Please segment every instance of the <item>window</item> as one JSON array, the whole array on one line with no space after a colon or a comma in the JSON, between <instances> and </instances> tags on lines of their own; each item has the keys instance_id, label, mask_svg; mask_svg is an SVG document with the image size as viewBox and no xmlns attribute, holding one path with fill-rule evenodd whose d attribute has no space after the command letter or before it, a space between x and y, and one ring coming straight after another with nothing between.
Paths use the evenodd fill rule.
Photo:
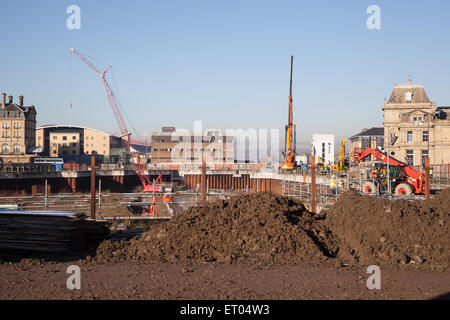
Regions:
<instances>
[{"instance_id":1,"label":"window","mask_svg":"<svg viewBox=\"0 0 450 320\"><path fill-rule=\"evenodd\" d=\"M53 147L57 147L57 144L55 143L54 142Z\"/></svg>"},{"instance_id":2,"label":"window","mask_svg":"<svg viewBox=\"0 0 450 320\"><path fill-rule=\"evenodd\" d=\"M406 150L406 161L409 166L413 166L414 164L414 151L412 150Z\"/></svg>"},{"instance_id":3,"label":"window","mask_svg":"<svg viewBox=\"0 0 450 320\"><path fill-rule=\"evenodd\" d=\"M21 152L21 149L19 144L14 144L14 148L13 146L14 150L14 154L15 153L17 154Z\"/></svg>"},{"instance_id":4,"label":"window","mask_svg":"<svg viewBox=\"0 0 450 320\"><path fill-rule=\"evenodd\" d=\"M73 136L72 139L75 140L76 140L76 136Z\"/></svg>"},{"instance_id":5,"label":"window","mask_svg":"<svg viewBox=\"0 0 450 320\"><path fill-rule=\"evenodd\" d=\"M325 160L325 143L322 143L322 160Z\"/></svg>"},{"instance_id":6,"label":"window","mask_svg":"<svg viewBox=\"0 0 450 320\"><path fill-rule=\"evenodd\" d=\"M71 143L71 146L75 147L76 145L76 143Z\"/></svg>"},{"instance_id":7,"label":"window","mask_svg":"<svg viewBox=\"0 0 450 320\"><path fill-rule=\"evenodd\" d=\"M429 155L428 150L422 150L422 165L425 166L425 160L428 156L429 158Z\"/></svg>"},{"instance_id":8,"label":"window","mask_svg":"<svg viewBox=\"0 0 450 320\"><path fill-rule=\"evenodd\" d=\"M67 146L67 143L63 143L63 146Z\"/></svg>"},{"instance_id":9,"label":"window","mask_svg":"<svg viewBox=\"0 0 450 320\"><path fill-rule=\"evenodd\" d=\"M418 121L417 117L414 117L413 120L413 124L414 126L418 125Z\"/></svg>"},{"instance_id":10,"label":"window","mask_svg":"<svg viewBox=\"0 0 450 320\"><path fill-rule=\"evenodd\" d=\"M408 131L407 134L407 142L413 142L413 133L412 131Z\"/></svg>"},{"instance_id":11,"label":"window","mask_svg":"<svg viewBox=\"0 0 450 320\"><path fill-rule=\"evenodd\" d=\"M2 147L2 153L4 154L8 154L10 153L10 149L8 144L3 144Z\"/></svg>"},{"instance_id":12,"label":"window","mask_svg":"<svg viewBox=\"0 0 450 320\"><path fill-rule=\"evenodd\" d=\"M429 140L429 132L427 131L423 131L422 134L422 138L423 142L428 142Z\"/></svg>"},{"instance_id":13,"label":"window","mask_svg":"<svg viewBox=\"0 0 450 320\"><path fill-rule=\"evenodd\" d=\"M53 136L53 139L56 140L57 140L57 136Z\"/></svg>"},{"instance_id":14,"label":"window","mask_svg":"<svg viewBox=\"0 0 450 320\"><path fill-rule=\"evenodd\" d=\"M67 136L63 136L62 139L62 140L66 141L67 140Z\"/></svg>"}]
</instances>

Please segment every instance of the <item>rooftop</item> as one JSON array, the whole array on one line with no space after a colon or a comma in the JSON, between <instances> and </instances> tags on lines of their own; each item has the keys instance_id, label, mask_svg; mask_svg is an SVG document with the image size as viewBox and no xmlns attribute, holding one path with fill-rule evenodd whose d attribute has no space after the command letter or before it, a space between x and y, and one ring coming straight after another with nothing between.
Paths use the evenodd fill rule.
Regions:
<instances>
[{"instance_id":1,"label":"rooftop","mask_svg":"<svg viewBox=\"0 0 450 320\"><path fill-rule=\"evenodd\" d=\"M392 93L387 103L390 104L418 103L431 103L422 85L420 84L413 84L411 78L409 78L406 84L399 85L395 85Z\"/></svg>"},{"instance_id":2,"label":"rooftop","mask_svg":"<svg viewBox=\"0 0 450 320\"><path fill-rule=\"evenodd\" d=\"M364 130L363 130L359 133L349 138L352 139L357 137L370 136L384 136L384 127L372 127L372 128Z\"/></svg>"}]
</instances>

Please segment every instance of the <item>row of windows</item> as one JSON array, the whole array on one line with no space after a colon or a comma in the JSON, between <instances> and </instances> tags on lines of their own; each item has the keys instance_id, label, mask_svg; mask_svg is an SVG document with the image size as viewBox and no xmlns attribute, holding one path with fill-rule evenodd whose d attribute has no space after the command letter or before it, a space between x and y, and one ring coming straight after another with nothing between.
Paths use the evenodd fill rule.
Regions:
<instances>
[{"instance_id":1,"label":"row of windows","mask_svg":"<svg viewBox=\"0 0 450 320\"><path fill-rule=\"evenodd\" d=\"M406 161L408 165L413 166L414 164L414 150L406 150ZM425 163L425 158L430 156L428 150L421 150L422 161L422 165L426 164Z\"/></svg>"},{"instance_id":2,"label":"row of windows","mask_svg":"<svg viewBox=\"0 0 450 320\"><path fill-rule=\"evenodd\" d=\"M94 144L90 144L91 147L94 147ZM86 147L89 147L89 144L86 144ZM103 144L103 147L106 147L106 144Z\"/></svg>"},{"instance_id":3,"label":"row of windows","mask_svg":"<svg viewBox=\"0 0 450 320\"><path fill-rule=\"evenodd\" d=\"M63 145L59 144L53 143L53 147L68 146L68 144L66 143L61 144ZM75 147L76 145L76 143L70 143L69 146Z\"/></svg>"},{"instance_id":4,"label":"row of windows","mask_svg":"<svg viewBox=\"0 0 450 320\"><path fill-rule=\"evenodd\" d=\"M13 128L18 129L22 128L21 127L21 123L19 122L14 122L13 124ZM2 127L2 128L7 129L11 128L10 127L9 122L3 122Z\"/></svg>"},{"instance_id":5,"label":"row of windows","mask_svg":"<svg viewBox=\"0 0 450 320\"><path fill-rule=\"evenodd\" d=\"M2 147L2 152L3 154L7 154L11 153L10 149L10 145L8 144L3 144ZM14 153L21 153L21 148L19 144L15 144L14 143L13 148Z\"/></svg>"},{"instance_id":6,"label":"row of windows","mask_svg":"<svg viewBox=\"0 0 450 320\"><path fill-rule=\"evenodd\" d=\"M68 138L68 136L62 136L62 140L67 140ZM77 138L77 136L72 136L72 140L76 140ZM58 136L53 136L53 139L56 140L58 139ZM94 137L90 137L91 140L94 140ZM106 140L106 138L104 135L103 140ZM89 140L89 137L84 138L87 140Z\"/></svg>"},{"instance_id":7,"label":"row of windows","mask_svg":"<svg viewBox=\"0 0 450 320\"><path fill-rule=\"evenodd\" d=\"M5 138L10 138L9 132L7 131L3 131L2 133L2 137ZM21 132L19 131L15 131L13 135L14 138L20 138L21 136Z\"/></svg>"},{"instance_id":8,"label":"row of windows","mask_svg":"<svg viewBox=\"0 0 450 320\"><path fill-rule=\"evenodd\" d=\"M429 140L429 132L427 131L423 131L422 134L422 142L428 142ZM413 135L413 131L408 131L407 134L407 143L414 142Z\"/></svg>"},{"instance_id":9,"label":"row of windows","mask_svg":"<svg viewBox=\"0 0 450 320\"><path fill-rule=\"evenodd\" d=\"M62 140L66 141L68 138L67 136L62 136ZM76 140L77 138L77 136L72 136L72 140ZM57 136L53 136L53 139L56 140L59 138Z\"/></svg>"}]
</instances>

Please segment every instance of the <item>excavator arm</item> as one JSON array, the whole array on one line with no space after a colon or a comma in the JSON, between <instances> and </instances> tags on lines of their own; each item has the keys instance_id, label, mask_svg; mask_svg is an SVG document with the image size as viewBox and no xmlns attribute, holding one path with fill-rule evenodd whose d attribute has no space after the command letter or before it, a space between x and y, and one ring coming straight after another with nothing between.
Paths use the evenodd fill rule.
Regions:
<instances>
[{"instance_id":1,"label":"excavator arm","mask_svg":"<svg viewBox=\"0 0 450 320\"><path fill-rule=\"evenodd\" d=\"M417 171L413 168L398 160L389 156L382 152L377 149L370 148L366 148L360 156L358 157L357 161L360 162L369 156L372 155L377 159L385 163L389 162L390 165L394 166L398 166L403 171L406 176L406 182L413 186L416 193L424 193L424 173Z\"/></svg>"}]
</instances>

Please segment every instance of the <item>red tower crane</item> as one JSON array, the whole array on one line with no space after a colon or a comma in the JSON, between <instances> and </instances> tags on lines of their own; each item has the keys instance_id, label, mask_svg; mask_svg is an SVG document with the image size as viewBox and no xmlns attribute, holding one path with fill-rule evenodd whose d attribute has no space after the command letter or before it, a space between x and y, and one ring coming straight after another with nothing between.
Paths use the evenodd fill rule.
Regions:
<instances>
[{"instance_id":1,"label":"red tower crane","mask_svg":"<svg viewBox=\"0 0 450 320\"><path fill-rule=\"evenodd\" d=\"M99 75L102 80L110 106L118 124L122 136L126 136L125 142L127 150L130 154L132 163L137 174L144 188L144 192L149 192L153 191L153 186L145 173L142 165L140 162L140 158L138 153L131 148L130 134L126 127L124 120L121 114L119 109L118 104L112 91L105 77L106 72L111 68L111 66L107 67L102 73L89 61L85 57L75 50L74 48L69 49L75 54L92 69Z\"/></svg>"}]
</instances>

